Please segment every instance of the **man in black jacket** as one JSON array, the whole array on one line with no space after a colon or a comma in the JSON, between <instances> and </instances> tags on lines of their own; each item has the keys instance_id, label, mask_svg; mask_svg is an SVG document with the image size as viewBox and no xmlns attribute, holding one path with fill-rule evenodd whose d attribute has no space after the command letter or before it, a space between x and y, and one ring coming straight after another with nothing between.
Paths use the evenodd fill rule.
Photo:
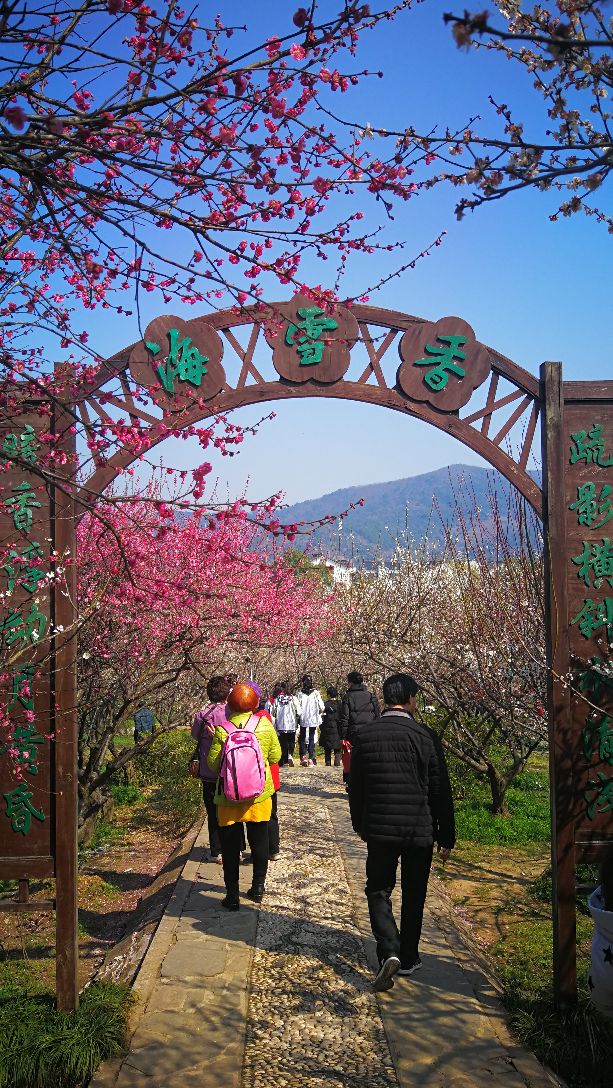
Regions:
<instances>
[{"instance_id":1,"label":"man in black jacket","mask_svg":"<svg viewBox=\"0 0 613 1088\"><path fill-rule=\"evenodd\" d=\"M379 718L380 712L376 696L368 690L364 684L362 675L356 671L351 671L347 677L349 687L342 701L339 719L342 738L348 740L353 744L357 728Z\"/></svg>"},{"instance_id":2,"label":"man in black jacket","mask_svg":"<svg viewBox=\"0 0 613 1088\"><path fill-rule=\"evenodd\" d=\"M366 889L372 931L376 941L380 968L374 982L374 990L385 990L393 986L395 973L408 976L420 967L419 946L426 893L434 842L443 861L447 860L455 842L454 806L446 764L440 740L433 730L414 719L417 685L414 678L399 672L389 677L383 684L385 708L379 719L359 728L353 743L349 801L353 828L367 842ZM401 862L402 903L400 932L394 918L391 901L399 858Z\"/></svg>"}]
</instances>

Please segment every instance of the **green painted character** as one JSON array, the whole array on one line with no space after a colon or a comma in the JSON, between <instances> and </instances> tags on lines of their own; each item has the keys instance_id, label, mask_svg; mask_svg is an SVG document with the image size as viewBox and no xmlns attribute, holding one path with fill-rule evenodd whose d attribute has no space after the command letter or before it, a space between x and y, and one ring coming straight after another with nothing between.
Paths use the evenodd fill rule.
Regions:
<instances>
[{"instance_id":1,"label":"green painted character","mask_svg":"<svg viewBox=\"0 0 613 1088\"><path fill-rule=\"evenodd\" d=\"M466 337L459 336L437 335L437 340L446 346L434 346L427 344L424 351L433 357L414 361L415 366L432 368L424 375L424 383L435 392L440 392L447 386L450 373L455 375L460 379L465 376L465 369L457 365L454 360L464 361L466 357L465 352L459 350L466 344ZM431 365L436 362L436 367Z\"/></svg>"},{"instance_id":2,"label":"green painted character","mask_svg":"<svg viewBox=\"0 0 613 1088\"><path fill-rule=\"evenodd\" d=\"M604 440L602 436L602 426L597 423L593 423L589 431L579 431L571 435L571 440L575 448L571 445L569 463L573 464L583 461L587 464L593 464L602 467L610 467L613 463L613 457L605 455Z\"/></svg>"},{"instance_id":3,"label":"green painted character","mask_svg":"<svg viewBox=\"0 0 613 1088\"><path fill-rule=\"evenodd\" d=\"M609 671L608 663L593 655L589 660L585 668L578 673L578 690L583 693L587 693L591 701L598 704L606 693L613 690L613 674Z\"/></svg>"},{"instance_id":4,"label":"green painted character","mask_svg":"<svg viewBox=\"0 0 613 1088\"><path fill-rule=\"evenodd\" d=\"M10 646L19 641L23 643L29 642L33 644L39 641L43 636L49 621L47 617L39 610L36 604L32 602L29 614L25 617L15 609L11 610L6 618L0 625L0 633L2 641L6 646Z\"/></svg>"},{"instance_id":5,"label":"green painted character","mask_svg":"<svg viewBox=\"0 0 613 1088\"><path fill-rule=\"evenodd\" d=\"M17 494L5 500L5 507L11 511L15 528L28 534L31 528L33 517L33 509L40 508L41 504L36 499L35 494L28 482L25 481L10 489Z\"/></svg>"},{"instance_id":6,"label":"green painted character","mask_svg":"<svg viewBox=\"0 0 613 1088\"><path fill-rule=\"evenodd\" d=\"M613 598L607 598L602 602L596 602L588 597L577 615L571 621L572 626L577 624L584 638L589 639L602 629L606 628L606 635L609 642L613 641Z\"/></svg>"},{"instance_id":7,"label":"green painted character","mask_svg":"<svg viewBox=\"0 0 613 1088\"><path fill-rule=\"evenodd\" d=\"M12 674L12 696L8 706L9 711L19 704L27 710L34 710L34 703L33 684L35 668L34 664L27 664Z\"/></svg>"},{"instance_id":8,"label":"green painted character","mask_svg":"<svg viewBox=\"0 0 613 1088\"><path fill-rule=\"evenodd\" d=\"M30 424L26 424L22 432L18 435L11 433L6 435L0 451L0 453L11 459L19 459L30 464L35 464L38 459L38 451L40 447L33 428Z\"/></svg>"},{"instance_id":9,"label":"green painted character","mask_svg":"<svg viewBox=\"0 0 613 1088\"><path fill-rule=\"evenodd\" d=\"M613 764L613 720L609 715L604 715L599 723L595 725L588 721L582 732L583 751L587 761L590 763L597 743L599 762Z\"/></svg>"},{"instance_id":10,"label":"green painted character","mask_svg":"<svg viewBox=\"0 0 613 1088\"><path fill-rule=\"evenodd\" d=\"M34 593L37 589L39 583L46 577L46 571L40 566L27 564L42 558L43 554L41 546L35 542L30 542L20 555L15 549L9 549L8 560L1 568L7 573L7 590L12 593L17 584L29 593Z\"/></svg>"},{"instance_id":11,"label":"green painted character","mask_svg":"<svg viewBox=\"0 0 613 1088\"><path fill-rule=\"evenodd\" d=\"M28 788L26 782L22 782L13 790L4 794L6 804L5 813L10 820L13 832L20 833L25 836L30 830L32 817L41 822L45 822L45 814L32 806L31 801L33 794Z\"/></svg>"},{"instance_id":12,"label":"green painted character","mask_svg":"<svg viewBox=\"0 0 613 1088\"><path fill-rule=\"evenodd\" d=\"M209 357L199 351L189 336L181 339L178 329L170 329L168 333L169 349L165 363L157 365L156 372L166 392L171 396L175 394L174 380L175 376L181 382L187 382L197 388L201 385L203 377L209 372L206 366ZM146 340L145 345L154 356L160 352L160 345Z\"/></svg>"},{"instance_id":13,"label":"green painted character","mask_svg":"<svg viewBox=\"0 0 613 1088\"><path fill-rule=\"evenodd\" d=\"M589 820L593 820L595 814L604 814L613 811L613 779L609 779L602 771L597 773L598 782L591 779L588 782L588 789L584 794L584 799L587 805L586 814ZM595 797L590 795L595 792Z\"/></svg>"},{"instance_id":14,"label":"green painted character","mask_svg":"<svg viewBox=\"0 0 613 1088\"><path fill-rule=\"evenodd\" d=\"M596 589L600 588L603 581L608 582L609 586L613 587L613 548L609 538L603 538L601 544L583 541L583 552L579 555L572 558L572 562L579 567L578 576L588 588L591 588L593 575L593 584Z\"/></svg>"},{"instance_id":15,"label":"green painted character","mask_svg":"<svg viewBox=\"0 0 613 1088\"><path fill-rule=\"evenodd\" d=\"M17 723L8 744L4 746L0 751L11 749L13 759L32 775L38 775L38 747L45 743L45 738L37 733L33 723Z\"/></svg>"},{"instance_id":16,"label":"green painted character","mask_svg":"<svg viewBox=\"0 0 613 1088\"><path fill-rule=\"evenodd\" d=\"M295 347L300 357L300 366L307 366L314 365L321 362L325 345L320 338L325 331L335 331L338 327L338 323L331 318L327 317L321 307L300 307L296 313L301 320L288 326L285 337L285 343L289 346Z\"/></svg>"},{"instance_id":17,"label":"green painted character","mask_svg":"<svg viewBox=\"0 0 613 1088\"><path fill-rule=\"evenodd\" d=\"M597 498L596 493L596 486L592 481L578 486L576 501L570 504L569 509L577 511L577 524L586 526L591 529L601 528L613 518L613 503L610 498L613 488L607 484L602 485Z\"/></svg>"}]
</instances>

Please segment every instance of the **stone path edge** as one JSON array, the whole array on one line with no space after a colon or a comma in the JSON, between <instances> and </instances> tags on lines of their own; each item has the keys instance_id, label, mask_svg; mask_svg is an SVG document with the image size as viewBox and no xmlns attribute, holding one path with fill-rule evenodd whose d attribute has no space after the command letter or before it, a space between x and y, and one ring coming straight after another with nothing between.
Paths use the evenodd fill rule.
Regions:
<instances>
[{"instance_id":1,"label":"stone path edge","mask_svg":"<svg viewBox=\"0 0 613 1088\"><path fill-rule=\"evenodd\" d=\"M189 830L179 848L180 853L187 848L187 858L179 875L137 972L131 987L137 999L129 1015L126 1052L122 1057L104 1062L89 1083L88 1088L114 1088L129 1050L132 1039L145 1016L147 1005L160 975L161 966L172 945L185 904L196 879L201 860L200 853L197 849L206 827L206 816L202 815L197 832L194 837L194 824Z\"/></svg>"},{"instance_id":2,"label":"stone path edge","mask_svg":"<svg viewBox=\"0 0 613 1088\"><path fill-rule=\"evenodd\" d=\"M513 1063L530 1088L567 1088L566 1084L548 1067L542 1064L534 1054L522 1046L512 1034L507 1025L501 985L495 977L483 952L471 938L470 934L461 930L442 881L432 873L428 888L428 908L443 934L491 1025L493 1033L508 1053ZM363 888L365 878L362 861L358 865L342 844L343 830L336 813L330 805L333 827L350 889L353 895L355 920L362 937L368 961L375 972L378 965ZM393 1035L385 1002L378 1000L384 1028L394 1062L395 1049ZM405 1088L401 1081L398 1068L399 1088Z\"/></svg>"}]
</instances>

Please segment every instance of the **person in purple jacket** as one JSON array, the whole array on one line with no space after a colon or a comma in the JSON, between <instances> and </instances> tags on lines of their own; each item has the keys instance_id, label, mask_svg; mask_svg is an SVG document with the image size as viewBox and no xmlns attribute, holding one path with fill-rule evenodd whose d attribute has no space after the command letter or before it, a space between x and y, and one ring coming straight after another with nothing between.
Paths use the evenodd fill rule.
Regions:
<instances>
[{"instance_id":1,"label":"person in purple jacket","mask_svg":"<svg viewBox=\"0 0 613 1088\"><path fill-rule=\"evenodd\" d=\"M218 675L210 678L207 687L207 695L210 701L205 707L196 714L190 734L197 743L198 775L202 782L203 798L208 821L210 856L209 860L221 864L221 845L214 798L217 778L216 772L210 770L207 764L207 758L216 727L226 721L226 701L233 684L232 679L227 676Z\"/></svg>"}]
</instances>

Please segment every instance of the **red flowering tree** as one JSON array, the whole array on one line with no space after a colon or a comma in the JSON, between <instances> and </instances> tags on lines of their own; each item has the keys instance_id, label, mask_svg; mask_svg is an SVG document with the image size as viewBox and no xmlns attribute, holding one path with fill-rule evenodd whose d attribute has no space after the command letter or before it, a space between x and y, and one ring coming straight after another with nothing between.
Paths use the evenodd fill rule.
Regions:
<instances>
[{"instance_id":1,"label":"red flowering tree","mask_svg":"<svg viewBox=\"0 0 613 1088\"><path fill-rule=\"evenodd\" d=\"M32 374L61 348L97 362L83 312L101 307L138 318L142 292L202 306L233 299L239 304L260 299L266 283L301 286L300 268L305 256L335 257L339 273L351 252L394 248L396 243L379 239L381 226L396 200L406 200L418 189L413 171L429 155L414 146L401 147L333 120L337 100L368 76L355 59L359 35L410 5L404 0L373 14L368 4L336 0L302 7L263 42L246 27L225 26L219 16L204 26L172 0L153 7L133 0L89 0L85 3L5 5L1 13L3 98L0 108L0 210L3 268L0 274L1 357L10 374Z\"/></svg>"},{"instance_id":2,"label":"red flowering tree","mask_svg":"<svg viewBox=\"0 0 613 1088\"><path fill-rule=\"evenodd\" d=\"M112 776L152 741L146 737L134 746L115 749L114 740L140 705L147 704L166 730L191 721L194 711L206 701L205 678L215 672L242 671L245 658L257 652L309 645L328 635L335 621L331 603L315 582L297 575L282 552L271 547L269 536L237 515L205 523L198 516L181 519L147 501L137 501L121 507L103 503L102 518L86 515L78 528L78 590L81 625L79 636L79 762L80 824L83 829L108 797Z\"/></svg>"}]
</instances>

